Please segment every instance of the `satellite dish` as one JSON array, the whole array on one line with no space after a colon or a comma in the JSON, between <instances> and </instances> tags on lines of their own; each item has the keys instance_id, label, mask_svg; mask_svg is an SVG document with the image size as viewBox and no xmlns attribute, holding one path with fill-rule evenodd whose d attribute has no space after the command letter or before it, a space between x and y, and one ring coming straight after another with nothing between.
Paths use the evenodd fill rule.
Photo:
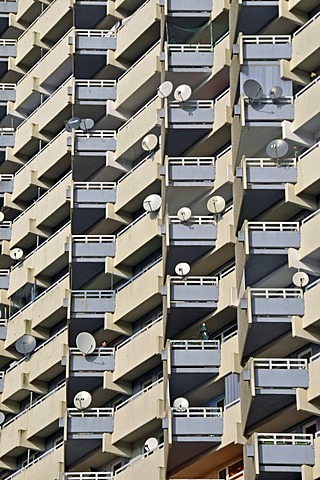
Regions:
<instances>
[{"instance_id":1,"label":"satellite dish","mask_svg":"<svg viewBox=\"0 0 320 480\"><path fill-rule=\"evenodd\" d=\"M153 134L150 134L143 138L142 143L142 145L141 143L143 150L144 150L149 152L155 149L158 144L158 138L157 136Z\"/></svg>"},{"instance_id":2,"label":"satellite dish","mask_svg":"<svg viewBox=\"0 0 320 480\"><path fill-rule=\"evenodd\" d=\"M72 117L72 118L66 121L65 124L65 128L67 132L70 132L75 129L78 129L80 125L81 119L78 117Z\"/></svg>"},{"instance_id":3,"label":"satellite dish","mask_svg":"<svg viewBox=\"0 0 320 480\"><path fill-rule=\"evenodd\" d=\"M223 197L219 196L214 196L210 198L209 198L207 202L207 207L208 211L214 214L217 214L222 212L225 208L225 201Z\"/></svg>"},{"instance_id":4,"label":"satellite dish","mask_svg":"<svg viewBox=\"0 0 320 480\"><path fill-rule=\"evenodd\" d=\"M273 159L278 159L286 155L288 151L289 147L286 141L285 141L281 139L270 141L266 148L266 152L269 157Z\"/></svg>"},{"instance_id":5,"label":"satellite dish","mask_svg":"<svg viewBox=\"0 0 320 480\"><path fill-rule=\"evenodd\" d=\"M181 222L185 222L191 218L192 214L192 212L190 208L186 207L183 207L178 210L177 215L179 219Z\"/></svg>"},{"instance_id":6,"label":"satellite dish","mask_svg":"<svg viewBox=\"0 0 320 480\"><path fill-rule=\"evenodd\" d=\"M262 87L258 81L251 79L249 79L244 82L243 86L243 90L245 94L249 99L252 102L256 100L260 100L263 95L263 91Z\"/></svg>"},{"instance_id":7,"label":"satellite dish","mask_svg":"<svg viewBox=\"0 0 320 480\"><path fill-rule=\"evenodd\" d=\"M15 248L10 251L10 258L14 260L19 260L23 257L24 253L22 249L20 248Z\"/></svg>"},{"instance_id":8,"label":"satellite dish","mask_svg":"<svg viewBox=\"0 0 320 480\"><path fill-rule=\"evenodd\" d=\"M83 118L85 119L81 119L80 124L79 126L81 130L87 131L93 128L95 124L94 120L90 118Z\"/></svg>"},{"instance_id":9,"label":"satellite dish","mask_svg":"<svg viewBox=\"0 0 320 480\"><path fill-rule=\"evenodd\" d=\"M184 102L188 100L191 96L192 94L192 90L190 86L186 84L182 84L175 89L174 93L174 97L176 101L180 102Z\"/></svg>"},{"instance_id":10,"label":"satellite dish","mask_svg":"<svg viewBox=\"0 0 320 480\"><path fill-rule=\"evenodd\" d=\"M189 405L189 403L187 399L182 397L178 397L180 398L175 399L173 403L173 408L177 411L184 411L188 409Z\"/></svg>"},{"instance_id":11,"label":"satellite dish","mask_svg":"<svg viewBox=\"0 0 320 480\"><path fill-rule=\"evenodd\" d=\"M4 220L5 216L3 212L0 212L0 222L2 222Z\"/></svg>"},{"instance_id":12,"label":"satellite dish","mask_svg":"<svg viewBox=\"0 0 320 480\"><path fill-rule=\"evenodd\" d=\"M173 90L173 86L172 82L168 81L165 81L159 86L157 90L157 94L159 98L165 98L169 97Z\"/></svg>"},{"instance_id":13,"label":"satellite dish","mask_svg":"<svg viewBox=\"0 0 320 480\"><path fill-rule=\"evenodd\" d=\"M158 445L158 440L156 438L152 437L148 438L150 439L147 439L144 445L144 448L145 452L149 452L155 449Z\"/></svg>"},{"instance_id":14,"label":"satellite dish","mask_svg":"<svg viewBox=\"0 0 320 480\"><path fill-rule=\"evenodd\" d=\"M283 92L282 88L279 86L275 86L271 88L269 92L269 95L272 100L275 101L281 97Z\"/></svg>"},{"instance_id":15,"label":"satellite dish","mask_svg":"<svg viewBox=\"0 0 320 480\"><path fill-rule=\"evenodd\" d=\"M92 398L90 393L86 391L79 391L74 397L74 404L76 408L80 410L84 410L90 406L92 401Z\"/></svg>"},{"instance_id":16,"label":"satellite dish","mask_svg":"<svg viewBox=\"0 0 320 480\"><path fill-rule=\"evenodd\" d=\"M85 355L87 355L91 353L95 350L96 346L96 342L94 338L90 333L86 332L82 332L77 335L76 340L76 344L79 350Z\"/></svg>"},{"instance_id":17,"label":"satellite dish","mask_svg":"<svg viewBox=\"0 0 320 480\"><path fill-rule=\"evenodd\" d=\"M162 202L162 200L160 196L156 194L151 194L144 199L143 204L143 208L148 212L154 212L160 209Z\"/></svg>"},{"instance_id":18,"label":"satellite dish","mask_svg":"<svg viewBox=\"0 0 320 480\"><path fill-rule=\"evenodd\" d=\"M296 286L300 288L305 287L309 282L309 277L307 273L298 271L293 275L292 280L295 286Z\"/></svg>"},{"instance_id":19,"label":"satellite dish","mask_svg":"<svg viewBox=\"0 0 320 480\"><path fill-rule=\"evenodd\" d=\"M184 277L189 273L191 268L189 264L185 262L180 262L182 263L178 263L175 267L175 273L179 276Z\"/></svg>"},{"instance_id":20,"label":"satellite dish","mask_svg":"<svg viewBox=\"0 0 320 480\"><path fill-rule=\"evenodd\" d=\"M24 335L21 337L15 343L15 347L18 352L25 355L30 353L35 349L36 345L36 340L33 336L29 335Z\"/></svg>"},{"instance_id":21,"label":"satellite dish","mask_svg":"<svg viewBox=\"0 0 320 480\"><path fill-rule=\"evenodd\" d=\"M2 425L3 424L5 420L5 416L3 412L0 412L0 425Z\"/></svg>"}]
</instances>

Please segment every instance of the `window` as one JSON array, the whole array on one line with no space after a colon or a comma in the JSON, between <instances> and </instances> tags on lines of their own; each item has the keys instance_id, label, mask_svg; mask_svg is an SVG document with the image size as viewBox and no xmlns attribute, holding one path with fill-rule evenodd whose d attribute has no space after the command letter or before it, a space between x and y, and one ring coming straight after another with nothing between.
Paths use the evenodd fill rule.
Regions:
<instances>
[{"instance_id":1,"label":"window","mask_svg":"<svg viewBox=\"0 0 320 480\"><path fill-rule=\"evenodd\" d=\"M312 349L310 348L307 349L299 353L298 356L299 359L307 359L309 363L309 361L312 355Z\"/></svg>"},{"instance_id":2,"label":"window","mask_svg":"<svg viewBox=\"0 0 320 480\"><path fill-rule=\"evenodd\" d=\"M239 474L243 471L243 459L240 460L218 472L218 478L220 479L224 479L229 480L233 478L237 478Z\"/></svg>"}]
</instances>

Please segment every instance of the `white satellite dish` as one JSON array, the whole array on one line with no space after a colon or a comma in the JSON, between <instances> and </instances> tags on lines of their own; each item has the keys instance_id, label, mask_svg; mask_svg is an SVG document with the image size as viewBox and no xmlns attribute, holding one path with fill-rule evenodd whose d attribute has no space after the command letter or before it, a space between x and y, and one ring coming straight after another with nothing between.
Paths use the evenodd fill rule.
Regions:
<instances>
[{"instance_id":1,"label":"white satellite dish","mask_svg":"<svg viewBox=\"0 0 320 480\"><path fill-rule=\"evenodd\" d=\"M79 128L81 120L79 117L73 117L71 118L65 122L65 128L67 132L71 132L71 131Z\"/></svg>"},{"instance_id":2,"label":"white satellite dish","mask_svg":"<svg viewBox=\"0 0 320 480\"><path fill-rule=\"evenodd\" d=\"M166 98L170 96L173 90L173 85L171 81L165 81L159 86L157 90L157 94L159 98Z\"/></svg>"},{"instance_id":3,"label":"white satellite dish","mask_svg":"<svg viewBox=\"0 0 320 480\"><path fill-rule=\"evenodd\" d=\"M283 91L281 87L279 86L275 86L270 89L269 94L270 98L274 101L278 100L282 95Z\"/></svg>"},{"instance_id":4,"label":"white satellite dish","mask_svg":"<svg viewBox=\"0 0 320 480\"><path fill-rule=\"evenodd\" d=\"M2 425L4 423L5 419L5 414L2 412L0 412L0 425Z\"/></svg>"},{"instance_id":5,"label":"white satellite dish","mask_svg":"<svg viewBox=\"0 0 320 480\"><path fill-rule=\"evenodd\" d=\"M183 397L178 397L180 398L175 399L173 403L173 408L177 411L184 411L188 409L189 405L189 403L187 399Z\"/></svg>"},{"instance_id":6,"label":"white satellite dish","mask_svg":"<svg viewBox=\"0 0 320 480\"><path fill-rule=\"evenodd\" d=\"M80 124L79 126L81 130L87 131L93 128L95 124L94 120L90 118L83 118L85 119L81 119Z\"/></svg>"},{"instance_id":7,"label":"white satellite dish","mask_svg":"<svg viewBox=\"0 0 320 480\"><path fill-rule=\"evenodd\" d=\"M175 89L174 93L174 97L176 101L180 102L184 102L188 100L191 96L192 94L192 90L190 86L186 84L182 84Z\"/></svg>"},{"instance_id":8,"label":"white satellite dish","mask_svg":"<svg viewBox=\"0 0 320 480\"><path fill-rule=\"evenodd\" d=\"M4 220L5 216L3 212L0 212L0 223Z\"/></svg>"},{"instance_id":9,"label":"white satellite dish","mask_svg":"<svg viewBox=\"0 0 320 480\"><path fill-rule=\"evenodd\" d=\"M285 156L287 153L289 148L288 144L285 140L279 139L275 139L277 140L273 140L267 145L266 150L267 155L272 159L278 159Z\"/></svg>"},{"instance_id":10,"label":"white satellite dish","mask_svg":"<svg viewBox=\"0 0 320 480\"><path fill-rule=\"evenodd\" d=\"M178 210L177 215L179 219L181 222L185 222L191 218L192 214L192 212L190 208L186 207L183 207Z\"/></svg>"},{"instance_id":11,"label":"white satellite dish","mask_svg":"<svg viewBox=\"0 0 320 480\"><path fill-rule=\"evenodd\" d=\"M263 89L259 82L253 79L249 79L244 82L243 86L243 90L245 94L249 99L250 103L260 99L263 95Z\"/></svg>"},{"instance_id":12,"label":"white satellite dish","mask_svg":"<svg viewBox=\"0 0 320 480\"><path fill-rule=\"evenodd\" d=\"M149 452L157 448L158 444L158 440L156 438L152 437L148 438L150 439L147 439L144 445L144 448L145 452Z\"/></svg>"},{"instance_id":13,"label":"white satellite dish","mask_svg":"<svg viewBox=\"0 0 320 480\"><path fill-rule=\"evenodd\" d=\"M160 196L156 194L151 194L144 199L143 204L143 208L148 212L154 212L160 209L162 202L162 200Z\"/></svg>"},{"instance_id":14,"label":"white satellite dish","mask_svg":"<svg viewBox=\"0 0 320 480\"><path fill-rule=\"evenodd\" d=\"M14 260L19 260L23 257L24 253L22 249L20 248L15 248L10 251L10 258Z\"/></svg>"},{"instance_id":15,"label":"white satellite dish","mask_svg":"<svg viewBox=\"0 0 320 480\"><path fill-rule=\"evenodd\" d=\"M79 350L85 355L87 355L91 353L95 350L96 346L96 342L94 338L90 333L86 332L82 332L77 335L76 340L76 344Z\"/></svg>"},{"instance_id":16,"label":"white satellite dish","mask_svg":"<svg viewBox=\"0 0 320 480\"><path fill-rule=\"evenodd\" d=\"M178 263L175 267L175 273L179 276L183 277L187 275L190 271L191 268L189 264L185 262L180 262L182 263Z\"/></svg>"},{"instance_id":17,"label":"white satellite dish","mask_svg":"<svg viewBox=\"0 0 320 480\"><path fill-rule=\"evenodd\" d=\"M224 198L220 196L214 196L210 198L209 198L207 202L207 207L208 211L214 214L217 214L222 212L225 208L226 203Z\"/></svg>"},{"instance_id":18,"label":"white satellite dish","mask_svg":"<svg viewBox=\"0 0 320 480\"><path fill-rule=\"evenodd\" d=\"M90 406L92 401L92 398L90 393L86 391L80 391L74 396L74 400L73 401L76 408L80 410L84 410Z\"/></svg>"},{"instance_id":19,"label":"white satellite dish","mask_svg":"<svg viewBox=\"0 0 320 480\"><path fill-rule=\"evenodd\" d=\"M157 136L153 134L146 135L143 139L141 144L144 151L149 151L149 152L155 149L158 144L158 138Z\"/></svg>"},{"instance_id":20,"label":"white satellite dish","mask_svg":"<svg viewBox=\"0 0 320 480\"><path fill-rule=\"evenodd\" d=\"M30 353L35 349L36 345L36 340L33 336L29 335L24 335L18 339L15 343L15 347L18 352L22 354L26 355Z\"/></svg>"},{"instance_id":21,"label":"white satellite dish","mask_svg":"<svg viewBox=\"0 0 320 480\"><path fill-rule=\"evenodd\" d=\"M295 286L296 286L300 288L305 287L309 282L309 277L307 273L298 271L293 275L292 280Z\"/></svg>"}]
</instances>

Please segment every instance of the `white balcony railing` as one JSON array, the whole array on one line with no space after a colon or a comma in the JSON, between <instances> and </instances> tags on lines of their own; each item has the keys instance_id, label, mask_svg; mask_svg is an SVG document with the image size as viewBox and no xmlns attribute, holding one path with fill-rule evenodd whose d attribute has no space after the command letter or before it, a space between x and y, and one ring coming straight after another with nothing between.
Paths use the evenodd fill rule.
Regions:
<instances>
[{"instance_id":1,"label":"white balcony railing","mask_svg":"<svg viewBox=\"0 0 320 480\"><path fill-rule=\"evenodd\" d=\"M246 158L245 160L245 164L247 167L251 167L268 168L275 167L279 168L284 167L296 167L297 163L297 162L296 158L286 159L281 159L278 164L277 160L273 160L268 158Z\"/></svg>"},{"instance_id":2,"label":"white balcony railing","mask_svg":"<svg viewBox=\"0 0 320 480\"><path fill-rule=\"evenodd\" d=\"M295 37L301 33L301 31L302 31L315 21L320 15L320 12L317 12L310 20L302 25L293 35L293 37Z\"/></svg>"},{"instance_id":3,"label":"white balcony railing","mask_svg":"<svg viewBox=\"0 0 320 480\"><path fill-rule=\"evenodd\" d=\"M295 369L307 369L308 365L307 359L277 358L270 358L266 359L253 359L253 364L254 368L263 369L288 369L286 370Z\"/></svg>"},{"instance_id":4,"label":"white balcony railing","mask_svg":"<svg viewBox=\"0 0 320 480\"><path fill-rule=\"evenodd\" d=\"M101 347L97 348L89 354L85 354L86 358L90 357L91 355L94 356L114 356L115 350L115 348L107 347ZM70 354L73 356L79 356L83 357L85 355L79 349L75 347L71 347L70 349L69 347Z\"/></svg>"},{"instance_id":5,"label":"white balcony railing","mask_svg":"<svg viewBox=\"0 0 320 480\"><path fill-rule=\"evenodd\" d=\"M112 290L72 290L70 295L74 298L89 299L100 299L113 298L114 296L114 291Z\"/></svg>"},{"instance_id":6,"label":"white balcony railing","mask_svg":"<svg viewBox=\"0 0 320 480\"><path fill-rule=\"evenodd\" d=\"M96 29L92 30L88 29L77 29L75 30L76 36L87 37L96 38L111 37L115 37L116 35L115 31L111 30L100 30Z\"/></svg>"},{"instance_id":7,"label":"white balcony railing","mask_svg":"<svg viewBox=\"0 0 320 480\"><path fill-rule=\"evenodd\" d=\"M216 222L213 218L212 216L192 216L188 222L188 224L192 223L193 224L201 225L208 224L216 224ZM181 224L181 220L176 216L169 216L169 222L173 224Z\"/></svg>"},{"instance_id":8,"label":"white balcony railing","mask_svg":"<svg viewBox=\"0 0 320 480\"><path fill-rule=\"evenodd\" d=\"M170 279L170 283L174 285L186 285L184 286L191 285L218 285L218 277L198 276L190 276L185 278L183 277L175 276L171 276Z\"/></svg>"},{"instance_id":9,"label":"white balcony railing","mask_svg":"<svg viewBox=\"0 0 320 480\"><path fill-rule=\"evenodd\" d=\"M262 433L257 435L258 443L263 444L282 445L280 446L287 445L293 445L298 446L313 445L313 435L309 434L284 434Z\"/></svg>"},{"instance_id":10,"label":"white balcony railing","mask_svg":"<svg viewBox=\"0 0 320 480\"><path fill-rule=\"evenodd\" d=\"M220 341L218 340L171 340L170 343L172 349L175 350L189 350L187 351L194 350L219 350L220 348Z\"/></svg>"},{"instance_id":11,"label":"white balcony railing","mask_svg":"<svg viewBox=\"0 0 320 480\"><path fill-rule=\"evenodd\" d=\"M171 166L187 166L185 167L192 166L214 166L215 164L215 157L168 157L168 164Z\"/></svg>"},{"instance_id":12,"label":"white balcony railing","mask_svg":"<svg viewBox=\"0 0 320 480\"><path fill-rule=\"evenodd\" d=\"M65 472L64 480L112 480L113 476L112 472Z\"/></svg>"},{"instance_id":13,"label":"white balcony railing","mask_svg":"<svg viewBox=\"0 0 320 480\"><path fill-rule=\"evenodd\" d=\"M102 244L106 244L114 243L117 236L113 235L73 235L72 238L72 243L79 244L98 244L96 243Z\"/></svg>"},{"instance_id":14,"label":"white balcony railing","mask_svg":"<svg viewBox=\"0 0 320 480\"><path fill-rule=\"evenodd\" d=\"M94 130L96 131L85 132L81 130L74 130L74 134L76 138L116 138L116 131L112 130Z\"/></svg>"},{"instance_id":15,"label":"white balcony railing","mask_svg":"<svg viewBox=\"0 0 320 480\"><path fill-rule=\"evenodd\" d=\"M168 44L167 47L170 53L171 52L192 53L208 53L213 52L214 48L211 44Z\"/></svg>"},{"instance_id":16,"label":"white balcony railing","mask_svg":"<svg viewBox=\"0 0 320 480\"><path fill-rule=\"evenodd\" d=\"M116 183L114 182L75 182L74 185L74 189L77 190L112 190L116 188Z\"/></svg>"},{"instance_id":17,"label":"white balcony railing","mask_svg":"<svg viewBox=\"0 0 320 480\"><path fill-rule=\"evenodd\" d=\"M98 408L89 408L85 410L80 410L76 408L69 408L67 409L69 418L70 417L101 417L113 417L114 413L114 409L113 408L105 407L102 407Z\"/></svg>"},{"instance_id":18,"label":"white balcony railing","mask_svg":"<svg viewBox=\"0 0 320 480\"><path fill-rule=\"evenodd\" d=\"M190 407L180 411L174 408L171 408L173 416L185 417L189 418L200 417L204 418L211 417L222 417L223 413L223 409L219 407Z\"/></svg>"},{"instance_id":19,"label":"white balcony railing","mask_svg":"<svg viewBox=\"0 0 320 480\"><path fill-rule=\"evenodd\" d=\"M75 86L78 87L96 87L101 88L112 87L116 87L117 83L116 80L98 80L92 79L94 80L75 80Z\"/></svg>"},{"instance_id":20,"label":"white balcony railing","mask_svg":"<svg viewBox=\"0 0 320 480\"><path fill-rule=\"evenodd\" d=\"M272 231L298 231L299 233L299 222L248 222L248 226L249 230L260 231L265 231L263 232Z\"/></svg>"},{"instance_id":21,"label":"white balcony railing","mask_svg":"<svg viewBox=\"0 0 320 480\"><path fill-rule=\"evenodd\" d=\"M254 288L252 289L251 290L251 296L255 297L266 298L303 298L303 290L298 288L289 288L285 289L271 288L266 289L260 288Z\"/></svg>"},{"instance_id":22,"label":"white balcony railing","mask_svg":"<svg viewBox=\"0 0 320 480\"><path fill-rule=\"evenodd\" d=\"M245 35L241 37L244 44L291 44L291 36L289 35L257 35L259 36L253 35Z\"/></svg>"}]
</instances>

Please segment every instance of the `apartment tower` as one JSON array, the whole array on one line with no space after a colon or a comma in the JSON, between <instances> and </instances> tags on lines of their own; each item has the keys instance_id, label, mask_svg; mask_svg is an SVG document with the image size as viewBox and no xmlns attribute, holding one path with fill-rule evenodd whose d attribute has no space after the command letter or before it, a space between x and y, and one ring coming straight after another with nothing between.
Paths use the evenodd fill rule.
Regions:
<instances>
[{"instance_id":1,"label":"apartment tower","mask_svg":"<svg viewBox=\"0 0 320 480\"><path fill-rule=\"evenodd\" d=\"M0 296L0 480L165 480L214 479L237 480L320 480L320 208L320 0L0 0Z\"/></svg>"}]
</instances>

